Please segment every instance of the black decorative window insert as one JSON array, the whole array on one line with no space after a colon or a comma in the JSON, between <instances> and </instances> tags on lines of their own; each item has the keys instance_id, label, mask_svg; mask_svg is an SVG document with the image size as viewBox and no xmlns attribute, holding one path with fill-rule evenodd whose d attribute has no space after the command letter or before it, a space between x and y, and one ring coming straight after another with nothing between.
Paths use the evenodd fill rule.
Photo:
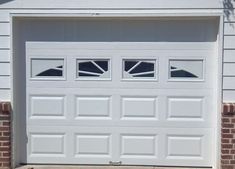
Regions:
<instances>
[{"instance_id":1,"label":"black decorative window insert","mask_svg":"<svg viewBox=\"0 0 235 169\"><path fill-rule=\"evenodd\" d=\"M147 60L143 59L142 60L132 59L124 59L123 62L123 78L126 79L155 79L156 77L156 60L151 59Z\"/></svg>"},{"instance_id":2,"label":"black decorative window insert","mask_svg":"<svg viewBox=\"0 0 235 169\"><path fill-rule=\"evenodd\" d=\"M170 78L175 79L179 78L182 79L202 79L203 77L203 60L181 60L173 59L169 61L170 74Z\"/></svg>"},{"instance_id":3,"label":"black decorative window insert","mask_svg":"<svg viewBox=\"0 0 235 169\"><path fill-rule=\"evenodd\" d=\"M34 78L60 78L64 76L64 59L44 59L38 58L40 59L32 59L31 62L31 77Z\"/></svg>"},{"instance_id":4,"label":"black decorative window insert","mask_svg":"<svg viewBox=\"0 0 235 169\"><path fill-rule=\"evenodd\" d=\"M88 59L90 60L84 59L77 59L77 77L83 79L81 78L90 79L109 79L110 77L110 66L109 59Z\"/></svg>"}]
</instances>

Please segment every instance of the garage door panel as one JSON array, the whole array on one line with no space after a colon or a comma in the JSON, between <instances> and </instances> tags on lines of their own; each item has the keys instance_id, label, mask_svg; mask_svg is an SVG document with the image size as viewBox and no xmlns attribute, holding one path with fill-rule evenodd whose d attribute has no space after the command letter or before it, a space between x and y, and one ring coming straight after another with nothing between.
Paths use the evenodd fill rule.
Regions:
<instances>
[{"instance_id":1,"label":"garage door panel","mask_svg":"<svg viewBox=\"0 0 235 169\"><path fill-rule=\"evenodd\" d=\"M155 156L154 157L156 158L157 156L157 144L158 146L157 140L157 136L155 135L148 135L144 134L142 135L140 134L136 135L132 134L128 135L126 134L124 134L120 136L121 142L121 147L120 145L121 153L120 158L130 157L141 157L146 158Z\"/></svg>"},{"instance_id":2,"label":"garage door panel","mask_svg":"<svg viewBox=\"0 0 235 169\"><path fill-rule=\"evenodd\" d=\"M158 101L157 97L148 97L144 96L142 97L138 96L134 97L135 96L130 97L126 96L122 96L121 98L122 110L121 119L124 120L128 120L134 119L132 120L138 119L136 120L141 119L141 120L146 119L157 120L158 116Z\"/></svg>"},{"instance_id":3,"label":"garage door panel","mask_svg":"<svg viewBox=\"0 0 235 169\"><path fill-rule=\"evenodd\" d=\"M205 129L201 128L195 129L190 129L190 130L186 128L175 129L171 128L173 129L168 129L166 136L165 134L166 150L165 159L164 161L168 163L172 163L182 165L193 163L196 165L206 166L210 166L212 160L212 156L208 154L212 151L212 144L210 144L214 135L212 129Z\"/></svg>"},{"instance_id":4,"label":"garage door panel","mask_svg":"<svg viewBox=\"0 0 235 169\"><path fill-rule=\"evenodd\" d=\"M51 55L53 59L60 56L64 61L64 79L38 79L30 78L30 67L27 67L28 78L27 83L27 116L28 151L27 161L34 163L81 164L109 164L109 162L120 162L124 165L163 165L186 166L211 166L212 162L213 124L212 118L213 78L209 70L214 69L211 61L212 51L212 45L204 43L166 43L130 42L68 43L34 43L27 45L27 53L28 61L32 58L37 60ZM58 64L55 69L61 69ZM173 71L180 73L172 75ZM43 146L45 144L50 147Z\"/></svg>"},{"instance_id":5,"label":"garage door panel","mask_svg":"<svg viewBox=\"0 0 235 169\"><path fill-rule=\"evenodd\" d=\"M167 112L168 120L175 120L181 121L188 120L193 121L198 120L200 121L205 120L203 116L205 110L204 109L205 105L204 97L184 97L180 96L182 97L168 97L167 106L168 111Z\"/></svg>"},{"instance_id":6,"label":"garage door panel","mask_svg":"<svg viewBox=\"0 0 235 169\"><path fill-rule=\"evenodd\" d=\"M65 144L66 146L65 137L66 133L30 133L29 135L30 143L29 141L30 147L30 156L37 157L35 156L44 157L48 157L46 156L53 157L65 157L65 148L66 150Z\"/></svg>"},{"instance_id":7,"label":"garage door panel","mask_svg":"<svg viewBox=\"0 0 235 169\"><path fill-rule=\"evenodd\" d=\"M83 118L83 119L96 118L103 118L101 119L107 118L111 118L111 106L112 108L111 101L111 96L88 96L76 96L76 119Z\"/></svg>"},{"instance_id":8,"label":"garage door panel","mask_svg":"<svg viewBox=\"0 0 235 169\"><path fill-rule=\"evenodd\" d=\"M43 119L47 118L52 119L66 119L66 97L63 95L32 95L30 96L29 97L29 108L30 112L29 114L29 118L34 119L38 119L43 118Z\"/></svg>"},{"instance_id":9,"label":"garage door panel","mask_svg":"<svg viewBox=\"0 0 235 169\"><path fill-rule=\"evenodd\" d=\"M88 134L82 134L76 133L75 136L76 137L75 140L75 157L93 157L106 156L111 157L111 138L110 134Z\"/></svg>"}]
</instances>

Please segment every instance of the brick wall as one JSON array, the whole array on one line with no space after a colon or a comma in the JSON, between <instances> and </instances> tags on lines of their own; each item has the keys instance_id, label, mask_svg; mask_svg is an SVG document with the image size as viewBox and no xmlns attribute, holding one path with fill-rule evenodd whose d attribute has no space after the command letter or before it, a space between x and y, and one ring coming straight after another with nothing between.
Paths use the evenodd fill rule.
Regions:
<instances>
[{"instance_id":1,"label":"brick wall","mask_svg":"<svg viewBox=\"0 0 235 169\"><path fill-rule=\"evenodd\" d=\"M7 169L11 168L11 107L9 102L0 102L0 169Z\"/></svg>"},{"instance_id":2,"label":"brick wall","mask_svg":"<svg viewBox=\"0 0 235 169\"><path fill-rule=\"evenodd\" d=\"M221 136L221 143L222 141L221 150L221 161L222 169L235 169L235 104L229 103L223 105L222 119Z\"/></svg>"}]
</instances>

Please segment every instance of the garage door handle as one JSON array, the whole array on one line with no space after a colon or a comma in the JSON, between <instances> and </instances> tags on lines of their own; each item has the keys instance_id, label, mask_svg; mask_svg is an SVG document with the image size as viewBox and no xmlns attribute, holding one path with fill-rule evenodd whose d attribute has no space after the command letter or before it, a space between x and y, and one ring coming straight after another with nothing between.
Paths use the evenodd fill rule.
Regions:
<instances>
[{"instance_id":1,"label":"garage door handle","mask_svg":"<svg viewBox=\"0 0 235 169\"><path fill-rule=\"evenodd\" d=\"M122 162L120 161L117 162L109 161L109 164L114 166L118 166L122 164Z\"/></svg>"}]
</instances>

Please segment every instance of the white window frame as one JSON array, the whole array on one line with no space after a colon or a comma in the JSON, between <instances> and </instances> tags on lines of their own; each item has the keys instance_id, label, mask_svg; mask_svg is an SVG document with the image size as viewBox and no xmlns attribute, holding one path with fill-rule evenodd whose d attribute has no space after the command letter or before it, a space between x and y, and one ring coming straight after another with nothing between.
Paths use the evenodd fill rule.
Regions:
<instances>
[{"instance_id":1,"label":"white window frame","mask_svg":"<svg viewBox=\"0 0 235 169\"><path fill-rule=\"evenodd\" d=\"M206 66L206 58L204 57L198 58L194 57L193 59L193 56L189 56L188 58L184 57L172 57L168 58L168 64L167 68L168 76L168 82L204 82L206 81L205 77L206 69L205 64ZM170 66L171 68L170 61L202 61L202 78L187 78L181 77L175 78L173 77L172 79L171 75Z\"/></svg>"},{"instance_id":2,"label":"white window frame","mask_svg":"<svg viewBox=\"0 0 235 169\"><path fill-rule=\"evenodd\" d=\"M30 57L29 60L29 67L30 71L29 78L30 81L65 81L67 76L66 77L67 73L67 62L65 57L53 57L50 56L46 57ZM56 77L58 76L46 76L32 77L32 60L63 60L63 69L61 78L60 76Z\"/></svg>"},{"instance_id":3,"label":"white window frame","mask_svg":"<svg viewBox=\"0 0 235 169\"><path fill-rule=\"evenodd\" d=\"M111 57L103 56L104 57L100 56L88 57L83 56L81 57L76 57L75 61L76 67L75 65L76 69L76 72L74 72L75 74L75 80L78 81L97 81L95 82L104 81L111 81L112 79L112 59ZM109 78L105 78L95 77L96 76L92 77L79 77L78 74L79 68L78 64L78 60L88 60L86 61L92 60L90 61L95 60L108 60L108 69L110 73L110 77Z\"/></svg>"}]
</instances>

